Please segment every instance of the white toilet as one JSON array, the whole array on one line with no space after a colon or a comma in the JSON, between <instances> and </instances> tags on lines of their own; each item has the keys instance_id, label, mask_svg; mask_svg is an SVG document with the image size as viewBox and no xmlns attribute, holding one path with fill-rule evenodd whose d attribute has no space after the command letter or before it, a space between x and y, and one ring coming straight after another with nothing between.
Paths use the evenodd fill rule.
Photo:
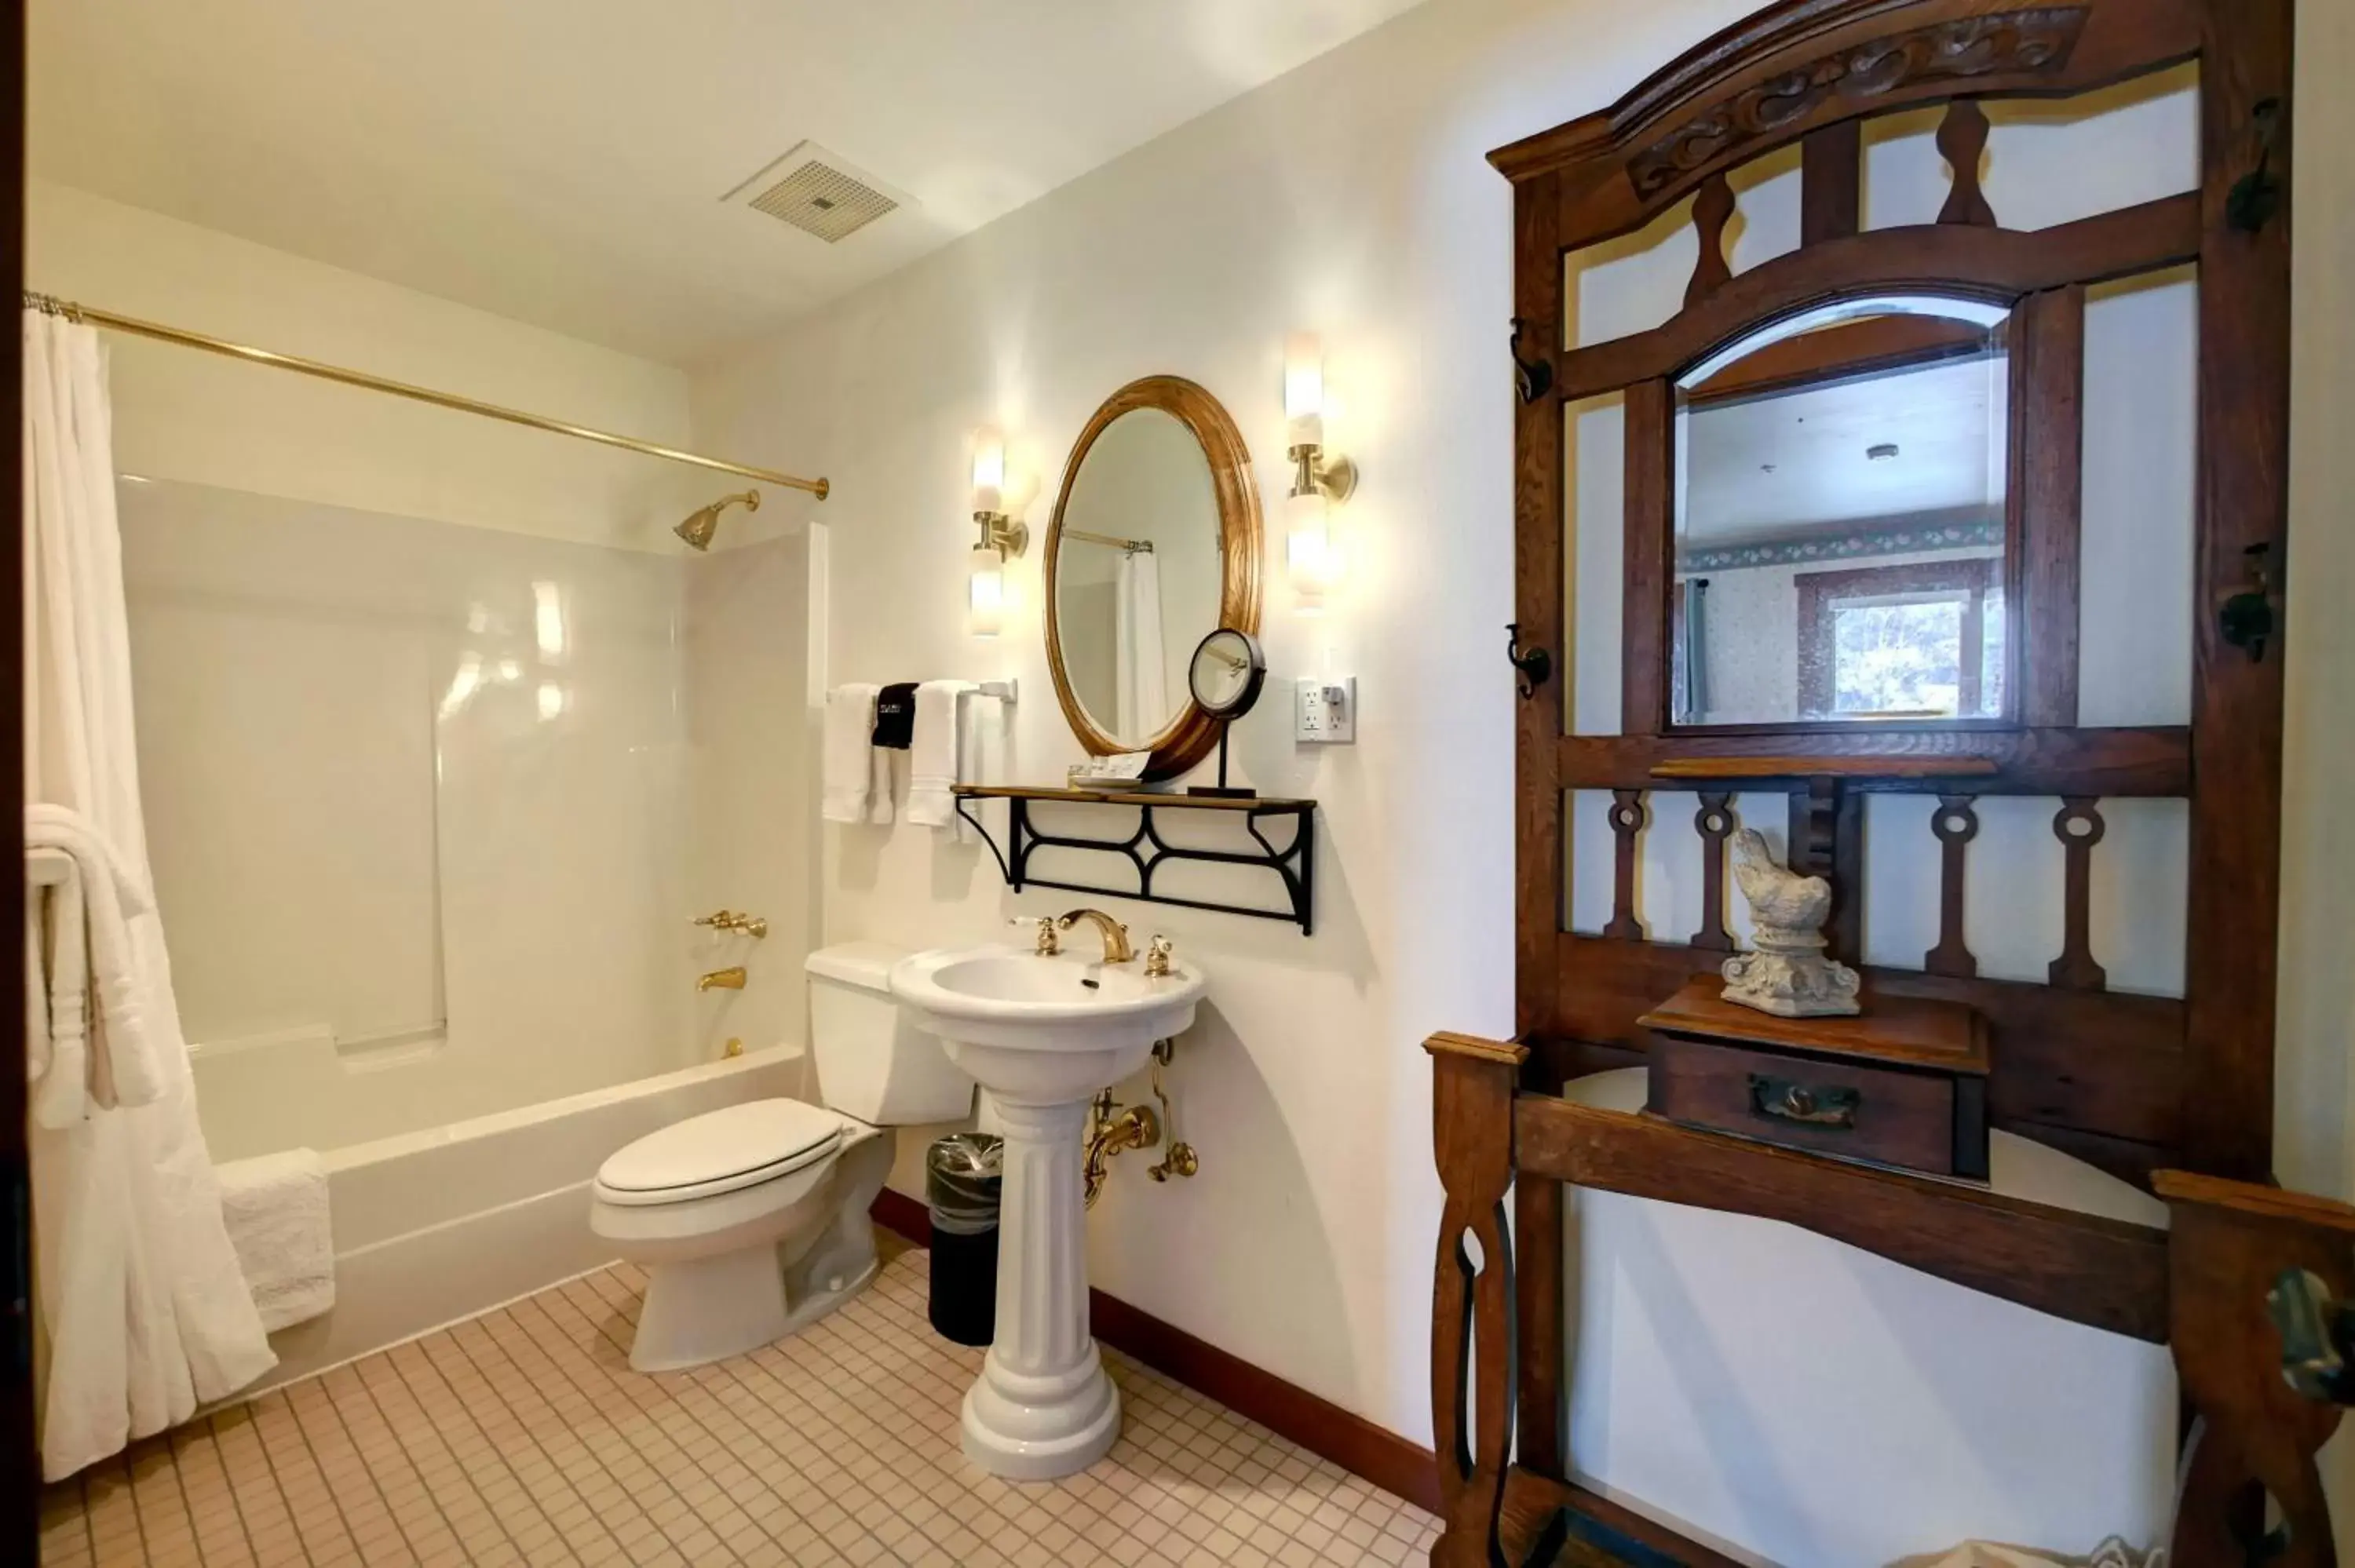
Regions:
<instances>
[{"instance_id":1,"label":"white toilet","mask_svg":"<svg viewBox=\"0 0 2355 1568\"><path fill-rule=\"evenodd\" d=\"M623 1259L645 1266L650 1277L629 1361L636 1371L670 1372L743 1352L787 1335L844 1303L872 1277L878 1266L868 1211L893 1162L889 1126L962 1120L971 1109L974 1082L951 1065L937 1037L905 1024L890 993L887 974L904 951L880 943L853 943L818 950L808 957L810 1036L824 1106L781 1098L746 1102L691 1118L630 1143L601 1166L592 1189L591 1228Z\"/></svg>"}]
</instances>

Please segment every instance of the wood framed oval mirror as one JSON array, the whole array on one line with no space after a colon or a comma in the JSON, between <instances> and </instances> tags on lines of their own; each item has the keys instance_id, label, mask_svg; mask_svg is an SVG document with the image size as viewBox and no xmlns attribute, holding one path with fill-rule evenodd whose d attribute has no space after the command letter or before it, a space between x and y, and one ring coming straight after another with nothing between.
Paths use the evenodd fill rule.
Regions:
<instances>
[{"instance_id":1,"label":"wood framed oval mirror","mask_svg":"<svg viewBox=\"0 0 2355 1568\"><path fill-rule=\"evenodd\" d=\"M1186 681L1187 660L1207 634L1222 626L1257 634L1262 607L1263 524L1248 450L1233 420L1210 393L1186 378L1156 375L1124 386L1097 408L1073 444L1045 542L1045 624L1048 659L1062 710L1076 737L1092 755L1149 751L1146 779L1176 778L1200 761L1218 742L1219 724L1192 700Z\"/></svg>"}]
</instances>

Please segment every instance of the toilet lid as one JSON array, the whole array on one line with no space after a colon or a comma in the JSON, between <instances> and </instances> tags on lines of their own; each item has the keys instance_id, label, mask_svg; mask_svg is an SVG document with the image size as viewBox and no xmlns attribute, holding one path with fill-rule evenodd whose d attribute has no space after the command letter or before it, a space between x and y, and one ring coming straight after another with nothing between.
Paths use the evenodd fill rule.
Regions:
<instances>
[{"instance_id":1,"label":"toilet lid","mask_svg":"<svg viewBox=\"0 0 2355 1568\"><path fill-rule=\"evenodd\" d=\"M780 1098L747 1102L698 1116L637 1139L608 1159L598 1171L597 1185L614 1194L664 1194L703 1196L739 1189L796 1171L832 1153L844 1134L844 1120L838 1113L800 1101Z\"/></svg>"}]
</instances>

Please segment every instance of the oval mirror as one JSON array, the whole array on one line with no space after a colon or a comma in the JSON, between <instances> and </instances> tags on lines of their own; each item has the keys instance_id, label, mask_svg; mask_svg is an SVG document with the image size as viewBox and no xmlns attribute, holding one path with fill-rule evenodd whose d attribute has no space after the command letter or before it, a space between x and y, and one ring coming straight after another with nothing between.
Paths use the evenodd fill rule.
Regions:
<instances>
[{"instance_id":1,"label":"oval mirror","mask_svg":"<svg viewBox=\"0 0 2355 1568\"><path fill-rule=\"evenodd\" d=\"M1674 565L1669 640L1671 713L1679 726L1759 726L2003 720L2012 710L2010 521L2010 370L2004 310L1961 300L1895 296L1850 302L1755 333L1698 366L1678 383Z\"/></svg>"},{"instance_id":2,"label":"oval mirror","mask_svg":"<svg viewBox=\"0 0 2355 1568\"><path fill-rule=\"evenodd\" d=\"M1260 611L1261 521L1247 451L1232 420L1205 389L1181 378L1156 376L1125 386L1100 408L1074 443L1046 540L1047 641L1050 663L1066 718L1091 754L1149 751L1146 779L1170 778L1198 762L1217 740L1217 724L1189 696L1188 662L1207 635L1223 626L1256 634Z\"/></svg>"}]
</instances>

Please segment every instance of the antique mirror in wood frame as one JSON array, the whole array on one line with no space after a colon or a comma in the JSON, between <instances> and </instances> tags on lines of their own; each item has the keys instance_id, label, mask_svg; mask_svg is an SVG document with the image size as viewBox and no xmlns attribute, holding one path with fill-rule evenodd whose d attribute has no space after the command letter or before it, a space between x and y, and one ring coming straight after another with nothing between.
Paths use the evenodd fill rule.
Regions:
<instances>
[{"instance_id":1,"label":"antique mirror in wood frame","mask_svg":"<svg viewBox=\"0 0 2355 1568\"><path fill-rule=\"evenodd\" d=\"M1173 779L1196 765L1217 745L1221 726L1185 692L1185 661L1203 635L1223 626L1256 636L1261 620L1263 525L1249 452L1235 423L1212 394L1188 379L1155 375L1124 386L1097 408L1072 445L1045 542L1044 625L1049 663L1063 714L1080 743L1093 756L1149 751L1146 779ZM1104 489L1103 460L1090 469L1091 455L1108 453L1115 432L1161 434L1159 421L1182 430L1199 450L1202 466L1171 481L1201 493L1201 505L1184 509L1173 526L1190 535L1197 527L1213 531L1216 567L1196 556L1206 614L1214 592L1216 615L1209 625L1171 625L1168 634L1183 644L1166 669L1163 689L1184 695L1168 703L1166 715L1129 726L1086 694L1113 651L1082 634L1064 599L1075 569L1064 565L1065 547L1131 552L1154 549L1150 528L1136 524L1119 502L1091 501ZM1165 538L1159 553L1172 554Z\"/></svg>"},{"instance_id":2,"label":"antique mirror in wood frame","mask_svg":"<svg viewBox=\"0 0 2355 1568\"><path fill-rule=\"evenodd\" d=\"M2009 457L2025 443L2011 409L2036 391L2014 385L2009 308L1978 300L1912 292L1845 299L1764 325L1675 377L1670 522L1669 728L1799 732L1821 726L1930 728L2015 722L2021 649L2037 649L2036 627L2019 627L2021 537L2030 521ZM2066 611L2047 602L2039 620Z\"/></svg>"},{"instance_id":3,"label":"antique mirror in wood frame","mask_svg":"<svg viewBox=\"0 0 2355 1568\"><path fill-rule=\"evenodd\" d=\"M2263 197L2284 160L2286 37L2276 0L2098 0L2027 7L1963 0L1783 0L1694 50L1608 109L1493 154L1516 189L1517 639L1565 677L1522 702L1518 736L1518 1021L1540 1079L1644 1061L1640 1014L1735 946L1726 914L1725 846L1742 795L1783 797L1787 857L1835 884L1831 946L1851 963L1862 958L1867 798L1895 793L1933 800L1922 846L1938 879L1938 939L1916 964L1867 967L1867 991L1941 998L1977 1008L1994 1033L1993 1120L2136 1181L2164 1163L2256 1179L2269 1170L2281 665L2235 636L2224 605L2279 614L2278 582L2258 579L2286 531L2286 238ZM1764 722L1694 724L1675 693L1678 400L1732 371L1772 382L1774 358L1809 333L1750 355L1728 352L1774 328L1812 324L1876 299L1923 297L1974 304L2002 346L2003 698L1993 715L1905 713L1868 722L1796 712ZM2189 577L2189 722L2080 725L2080 536L2088 293L2184 268L2197 268L2197 467ZM1981 183L1991 132L1985 99L2079 99L2196 60L2200 169L2193 187L2036 228L2008 228ZM2181 996L2129 994L2111 989L2088 939L2105 798L2190 802ZM1567 412L1607 395L1622 410L1616 726L1574 723L1566 568L1575 520ZM1983 976L1965 938L1966 870L1983 799L2048 798L2061 932L2039 980ZM1698 243L1679 309L1625 336L1575 343L1568 262L1580 251L1683 221ZM1904 111L1929 115L1950 185L1933 221L1865 226L1866 122ZM1749 164L1796 151L1798 244L1738 271L1730 258ZM1639 910L1640 845L1648 832L1700 840L1701 927L1654 932ZM1570 929L1569 820L1573 792L1606 801L1608 918ZM1881 356L1943 353L1912 317L1873 311L1839 374ZM1876 585L1886 598L1970 594L1996 570L1980 577ZM1698 816L1654 821L1653 795L1698 794ZM1858 592L1825 562L1819 599Z\"/></svg>"}]
</instances>

